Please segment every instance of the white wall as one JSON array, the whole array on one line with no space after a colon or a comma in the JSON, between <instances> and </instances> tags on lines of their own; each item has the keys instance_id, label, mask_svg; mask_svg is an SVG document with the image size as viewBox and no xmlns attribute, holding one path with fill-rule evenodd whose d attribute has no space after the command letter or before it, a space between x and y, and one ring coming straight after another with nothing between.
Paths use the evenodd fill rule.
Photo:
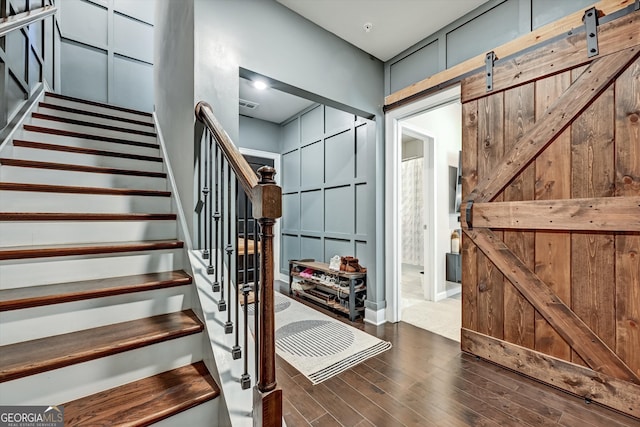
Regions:
<instances>
[{"instance_id":1,"label":"white wall","mask_svg":"<svg viewBox=\"0 0 640 427\"><path fill-rule=\"evenodd\" d=\"M156 4L154 58L156 66L154 72L154 86L156 101L156 113L164 139L183 208L189 228L193 232L194 192L194 125L195 121L194 110L194 72L193 3L186 1L158 1Z\"/></svg>"},{"instance_id":2,"label":"white wall","mask_svg":"<svg viewBox=\"0 0 640 427\"><path fill-rule=\"evenodd\" d=\"M453 229L460 228L457 218L458 214L451 214L449 210L449 166L457 167L459 154L462 144L462 116L460 103L453 103L411 118L406 121L413 126L421 129L426 133L433 136L435 140L435 147L434 172L435 176L434 189L435 199L434 204L435 214L435 235L436 299L448 290L445 278L445 253L450 251L450 236Z\"/></svg>"}]
</instances>

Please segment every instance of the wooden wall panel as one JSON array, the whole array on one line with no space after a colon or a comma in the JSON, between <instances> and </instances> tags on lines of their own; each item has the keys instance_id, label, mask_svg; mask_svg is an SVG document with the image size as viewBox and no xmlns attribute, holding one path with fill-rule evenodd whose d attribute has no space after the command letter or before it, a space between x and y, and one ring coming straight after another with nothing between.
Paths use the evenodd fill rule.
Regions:
<instances>
[{"instance_id":1,"label":"wooden wall panel","mask_svg":"<svg viewBox=\"0 0 640 427\"><path fill-rule=\"evenodd\" d=\"M565 304L570 305L571 294L570 289L571 273L570 262L571 240L569 233L536 232L535 241L535 272L543 281L547 283ZM570 198L571 166L570 128L564 131L548 148L539 155L535 162L536 174L535 199L563 199ZM535 350L566 360L571 360L570 347L539 313L535 313ZM536 120L540 119L548 108L569 86L571 82L570 71L536 81Z\"/></svg>"},{"instance_id":2,"label":"wooden wall panel","mask_svg":"<svg viewBox=\"0 0 640 427\"><path fill-rule=\"evenodd\" d=\"M534 348L535 340L534 332L535 312L533 307L509 281L505 279L504 284L504 340L529 348ZM535 122L535 85L531 83L506 91L504 95L504 145L505 151L509 150ZM522 231L504 231L504 241L522 261L533 270L535 266L535 233ZM532 163L512 181L503 192L504 201L514 201L533 200L535 193L535 167Z\"/></svg>"},{"instance_id":3,"label":"wooden wall panel","mask_svg":"<svg viewBox=\"0 0 640 427\"><path fill-rule=\"evenodd\" d=\"M616 352L636 374L640 376L640 236L636 234L618 234L615 241L616 330ZM615 91L615 149L615 196L640 196L640 59L633 64L617 79Z\"/></svg>"},{"instance_id":4,"label":"wooden wall panel","mask_svg":"<svg viewBox=\"0 0 640 427\"><path fill-rule=\"evenodd\" d=\"M571 308L610 348L615 349L615 286L614 263L614 234L573 232L571 238ZM611 107L614 102L614 86L607 90L584 112L573 122L571 130L571 198L608 197L613 194L614 184L614 111ZM576 80L586 67L572 69L572 80ZM584 362L574 351L572 355L573 362L587 366Z\"/></svg>"},{"instance_id":5,"label":"wooden wall panel","mask_svg":"<svg viewBox=\"0 0 640 427\"><path fill-rule=\"evenodd\" d=\"M476 187L478 179L477 170L478 128L478 104L476 100L462 105L463 132L462 167L463 171L462 182L462 201L464 202L471 191ZM462 257L465 261L462 265L462 327L477 331L478 323L477 300L477 247L463 233L462 240ZM461 220L465 222L465 205L463 204L461 211Z\"/></svg>"},{"instance_id":6,"label":"wooden wall panel","mask_svg":"<svg viewBox=\"0 0 640 427\"><path fill-rule=\"evenodd\" d=\"M504 155L504 106L503 91L478 100L478 178L481 179L493 173ZM478 319L478 332L497 338L503 338L504 292L503 276L489 259L483 253L478 253L477 257L478 293L477 301ZM494 200L501 201L503 196L499 196ZM501 239L503 233L499 232L497 234Z\"/></svg>"}]
</instances>

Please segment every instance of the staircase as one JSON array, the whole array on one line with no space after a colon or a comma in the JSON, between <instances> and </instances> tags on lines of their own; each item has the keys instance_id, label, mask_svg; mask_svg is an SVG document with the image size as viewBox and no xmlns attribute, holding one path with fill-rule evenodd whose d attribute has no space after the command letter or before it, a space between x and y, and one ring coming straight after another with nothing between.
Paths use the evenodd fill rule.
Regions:
<instances>
[{"instance_id":1,"label":"staircase","mask_svg":"<svg viewBox=\"0 0 640 427\"><path fill-rule=\"evenodd\" d=\"M107 425L216 425L220 390L203 362L204 325L192 309L195 296L191 276L182 269L188 264L183 242L178 239L178 225L151 114L47 93L0 155L0 405L64 405L65 426Z\"/></svg>"}]
</instances>

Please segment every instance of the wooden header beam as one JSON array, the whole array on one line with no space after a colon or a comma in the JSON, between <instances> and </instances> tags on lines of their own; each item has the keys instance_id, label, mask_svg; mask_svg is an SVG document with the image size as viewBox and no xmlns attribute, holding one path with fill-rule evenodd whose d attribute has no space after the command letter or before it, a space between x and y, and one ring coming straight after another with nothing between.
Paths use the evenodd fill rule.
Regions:
<instances>
[{"instance_id":1,"label":"wooden header beam","mask_svg":"<svg viewBox=\"0 0 640 427\"><path fill-rule=\"evenodd\" d=\"M583 25L582 20L584 10L595 7L605 15L609 15L634 3L634 0L601 0L559 20L539 28L516 39L497 47L494 51L498 58L503 58L517 53L523 50L572 30ZM485 52L475 57L433 75L385 97L385 111L400 105L403 101L417 96L431 89L460 77L472 71L485 67Z\"/></svg>"}]
</instances>

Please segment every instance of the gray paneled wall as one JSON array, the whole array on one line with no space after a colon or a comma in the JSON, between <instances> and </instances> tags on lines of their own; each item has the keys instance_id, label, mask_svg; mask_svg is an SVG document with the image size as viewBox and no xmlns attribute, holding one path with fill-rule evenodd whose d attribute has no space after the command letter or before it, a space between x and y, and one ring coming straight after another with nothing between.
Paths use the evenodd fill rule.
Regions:
<instances>
[{"instance_id":1,"label":"gray paneled wall","mask_svg":"<svg viewBox=\"0 0 640 427\"><path fill-rule=\"evenodd\" d=\"M106 102L144 111L152 111L154 102L153 79L154 0L59 0L59 23L62 36L61 49L61 93L68 95L102 102Z\"/></svg>"},{"instance_id":2,"label":"gray paneled wall","mask_svg":"<svg viewBox=\"0 0 640 427\"><path fill-rule=\"evenodd\" d=\"M373 238L375 233L375 126L373 122L327 106L318 105L302 112L282 127L283 147L282 166L283 182L283 199L281 272L288 275L288 263L290 259L310 258L326 262L334 255L353 255L359 258L362 265L369 268L368 281L375 284L375 242Z\"/></svg>"},{"instance_id":3,"label":"gray paneled wall","mask_svg":"<svg viewBox=\"0 0 640 427\"><path fill-rule=\"evenodd\" d=\"M595 0L492 0L428 37L385 63L385 95L395 92L468 59L492 50L496 47L567 15L590 6Z\"/></svg>"},{"instance_id":4,"label":"gray paneled wall","mask_svg":"<svg viewBox=\"0 0 640 427\"><path fill-rule=\"evenodd\" d=\"M0 122L0 129L4 128L20 110L27 100L37 89L41 82L45 82L51 88L57 87L57 69L59 38L55 23L56 16L50 16L45 19L18 30L14 30L3 37L4 41L0 46ZM2 2L3 16L10 16L30 10L34 10L52 4L52 0L9 0Z\"/></svg>"}]
</instances>

